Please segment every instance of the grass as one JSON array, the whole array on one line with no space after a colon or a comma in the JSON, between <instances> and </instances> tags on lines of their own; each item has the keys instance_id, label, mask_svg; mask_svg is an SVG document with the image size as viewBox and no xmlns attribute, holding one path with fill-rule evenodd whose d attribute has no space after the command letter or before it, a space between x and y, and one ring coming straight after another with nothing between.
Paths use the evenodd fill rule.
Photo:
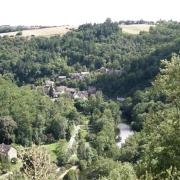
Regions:
<instances>
[{"instance_id":1,"label":"grass","mask_svg":"<svg viewBox=\"0 0 180 180\"><path fill-rule=\"evenodd\" d=\"M141 24L133 24L131 25L120 25L121 29L122 27L122 32L130 34L138 34L142 31L148 32L150 27L152 26L153 27L156 25Z\"/></svg>"},{"instance_id":2,"label":"grass","mask_svg":"<svg viewBox=\"0 0 180 180\"><path fill-rule=\"evenodd\" d=\"M55 152L57 147L58 143L51 143L53 144L42 145L42 147L43 147L49 151L52 163L53 162L55 162L57 158L57 156Z\"/></svg>"},{"instance_id":3,"label":"grass","mask_svg":"<svg viewBox=\"0 0 180 180\"><path fill-rule=\"evenodd\" d=\"M37 29L23 30L21 36L26 37L37 36L41 36L48 37L56 35L63 35L72 30L78 28L74 26L70 26L66 25L67 26L52 27ZM135 34L139 34L141 30L142 31L148 32L150 27L155 25L141 24L132 24L130 25L120 25L121 28L124 33ZM6 36L4 35L11 36L15 36L20 32L18 31L15 32L1 33L0 32L0 36Z\"/></svg>"},{"instance_id":4,"label":"grass","mask_svg":"<svg viewBox=\"0 0 180 180\"><path fill-rule=\"evenodd\" d=\"M11 164L10 167L10 171L12 172L16 172L14 171L18 172L22 166L23 164L21 160L19 159L18 158L16 164Z\"/></svg>"}]
</instances>

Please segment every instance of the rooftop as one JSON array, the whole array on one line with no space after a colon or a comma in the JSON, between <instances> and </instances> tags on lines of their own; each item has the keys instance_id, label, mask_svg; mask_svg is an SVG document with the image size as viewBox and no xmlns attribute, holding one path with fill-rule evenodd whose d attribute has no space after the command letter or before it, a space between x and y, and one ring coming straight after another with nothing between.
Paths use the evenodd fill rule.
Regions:
<instances>
[{"instance_id":1,"label":"rooftop","mask_svg":"<svg viewBox=\"0 0 180 180\"><path fill-rule=\"evenodd\" d=\"M9 145L7 145L3 143L1 144L0 145L0 152L1 154L5 154L10 150L11 146Z\"/></svg>"}]
</instances>

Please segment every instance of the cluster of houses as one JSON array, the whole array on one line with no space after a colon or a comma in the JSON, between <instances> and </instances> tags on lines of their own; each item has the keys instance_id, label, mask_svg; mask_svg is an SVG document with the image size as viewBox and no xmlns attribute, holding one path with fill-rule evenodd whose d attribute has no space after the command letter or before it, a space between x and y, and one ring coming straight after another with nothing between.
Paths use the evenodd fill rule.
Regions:
<instances>
[{"instance_id":1,"label":"cluster of houses","mask_svg":"<svg viewBox=\"0 0 180 180\"><path fill-rule=\"evenodd\" d=\"M52 93L51 91L52 95L50 95L54 98L57 98L62 95L65 94L69 95L70 97L74 99L78 99L87 100L89 96L96 93L96 88L94 87L89 87L87 91L78 91L78 90L74 88L70 88L66 86L55 86L55 85L54 81L48 80L46 80L44 85L43 90L45 94L49 94L51 88Z\"/></svg>"},{"instance_id":2,"label":"cluster of houses","mask_svg":"<svg viewBox=\"0 0 180 180\"><path fill-rule=\"evenodd\" d=\"M46 80L44 86L43 85L43 90L44 94L48 94L48 96L51 88L51 97L53 98L57 98L63 94L67 94L68 95L72 98L74 99L78 99L87 100L89 96L96 93L96 88L94 87L89 87L87 91L78 91L78 90L74 88L70 88L66 86L56 86L54 81L48 80ZM66 80L85 80L89 75L90 77L90 72L86 71L82 72L79 72L71 73L70 72L68 76L59 76L56 78L56 82L61 82L61 83ZM122 70L110 69L103 67L102 67L94 72L99 73L103 73L111 75L113 74L120 75L122 74ZM119 100L118 98L117 100Z\"/></svg>"},{"instance_id":3,"label":"cluster of houses","mask_svg":"<svg viewBox=\"0 0 180 180\"><path fill-rule=\"evenodd\" d=\"M96 72L105 73L103 74L114 75L112 74L117 75L121 75L122 74L122 70L112 69L107 68L103 67L99 68L101 69L96 70Z\"/></svg>"},{"instance_id":4,"label":"cluster of houses","mask_svg":"<svg viewBox=\"0 0 180 180\"><path fill-rule=\"evenodd\" d=\"M90 75L90 72L86 71L85 72L81 72L69 73L69 74L68 78L67 76L58 76L57 79L58 81L62 81L67 79L74 80L86 80L84 79Z\"/></svg>"},{"instance_id":5,"label":"cluster of houses","mask_svg":"<svg viewBox=\"0 0 180 180\"><path fill-rule=\"evenodd\" d=\"M88 71L84 71L86 72L81 72L69 73L69 75L67 76L59 76L57 77L57 81L63 82L62 81L67 79L74 80L85 80L86 77L87 79L88 75L89 77L91 73ZM112 69L107 68L103 67L101 67L101 68L95 71L96 72L107 74L111 75L115 74L113 75L120 75L122 74L122 70Z\"/></svg>"}]
</instances>

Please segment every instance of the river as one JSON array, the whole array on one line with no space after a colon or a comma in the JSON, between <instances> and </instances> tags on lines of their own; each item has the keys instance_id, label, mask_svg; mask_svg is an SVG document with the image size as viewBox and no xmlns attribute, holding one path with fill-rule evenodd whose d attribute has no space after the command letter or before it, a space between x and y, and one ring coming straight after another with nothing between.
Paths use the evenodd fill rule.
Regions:
<instances>
[{"instance_id":1,"label":"river","mask_svg":"<svg viewBox=\"0 0 180 180\"><path fill-rule=\"evenodd\" d=\"M122 146L122 144L124 144L126 139L131 135L135 133L131 130L131 128L128 124L122 123L121 122L118 126L118 127L120 131L119 133L120 141L117 142L117 145L120 149Z\"/></svg>"}]
</instances>

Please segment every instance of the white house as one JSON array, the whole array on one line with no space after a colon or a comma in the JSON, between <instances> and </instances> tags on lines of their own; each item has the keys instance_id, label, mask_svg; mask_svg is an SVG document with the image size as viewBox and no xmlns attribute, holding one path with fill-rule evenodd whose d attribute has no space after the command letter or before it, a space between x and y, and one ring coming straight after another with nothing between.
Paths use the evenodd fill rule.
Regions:
<instances>
[{"instance_id":1,"label":"white house","mask_svg":"<svg viewBox=\"0 0 180 180\"><path fill-rule=\"evenodd\" d=\"M58 79L60 81L62 81L66 79L66 76L58 76L57 80Z\"/></svg>"},{"instance_id":2,"label":"white house","mask_svg":"<svg viewBox=\"0 0 180 180\"><path fill-rule=\"evenodd\" d=\"M121 97L117 97L117 100L121 102L124 102L125 100L125 98Z\"/></svg>"},{"instance_id":3,"label":"white house","mask_svg":"<svg viewBox=\"0 0 180 180\"><path fill-rule=\"evenodd\" d=\"M17 158L17 150L9 145L7 145L3 143L1 144L0 145L0 156L1 158L11 160L13 158Z\"/></svg>"},{"instance_id":4,"label":"white house","mask_svg":"<svg viewBox=\"0 0 180 180\"><path fill-rule=\"evenodd\" d=\"M87 72L81 72L81 75L85 76L90 75L90 72L86 71Z\"/></svg>"}]
</instances>

